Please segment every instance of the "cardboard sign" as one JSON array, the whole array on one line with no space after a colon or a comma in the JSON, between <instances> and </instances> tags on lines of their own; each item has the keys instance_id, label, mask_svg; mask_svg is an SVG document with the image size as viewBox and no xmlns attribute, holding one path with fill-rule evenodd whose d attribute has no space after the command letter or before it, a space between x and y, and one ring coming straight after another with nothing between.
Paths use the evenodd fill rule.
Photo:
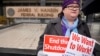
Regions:
<instances>
[{"instance_id":1,"label":"cardboard sign","mask_svg":"<svg viewBox=\"0 0 100 56\"><path fill-rule=\"evenodd\" d=\"M93 51L95 44L95 40L85 36L72 32L70 38L70 40L69 40L67 48L64 56L92 56Z\"/></svg>"}]
</instances>

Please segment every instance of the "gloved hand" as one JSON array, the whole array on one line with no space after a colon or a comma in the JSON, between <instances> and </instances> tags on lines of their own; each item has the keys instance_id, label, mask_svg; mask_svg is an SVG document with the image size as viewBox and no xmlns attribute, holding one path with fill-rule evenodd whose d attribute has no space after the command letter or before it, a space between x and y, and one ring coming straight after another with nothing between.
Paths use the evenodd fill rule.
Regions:
<instances>
[{"instance_id":1,"label":"gloved hand","mask_svg":"<svg viewBox=\"0 0 100 56\"><path fill-rule=\"evenodd\" d=\"M47 54L43 53L43 50L40 50L37 55L38 56L49 56Z\"/></svg>"}]
</instances>

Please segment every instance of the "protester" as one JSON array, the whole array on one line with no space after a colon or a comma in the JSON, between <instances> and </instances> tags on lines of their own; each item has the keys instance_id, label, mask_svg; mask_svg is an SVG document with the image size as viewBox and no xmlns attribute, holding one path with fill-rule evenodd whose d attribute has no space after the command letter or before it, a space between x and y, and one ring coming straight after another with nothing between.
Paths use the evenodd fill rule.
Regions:
<instances>
[{"instance_id":1,"label":"protester","mask_svg":"<svg viewBox=\"0 0 100 56\"><path fill-rule=\"evenodd\" d=\"M79 18L80 10L80 0L64 0L62 6L62 10L60 14L59 14L57 19L50 21L50 23L48 23L46 28L44 32L40 38L37 50L38 50L38 56L41 56L41 54L44 56L47 54L43 54L42 48L43 49L44 34L52 35L65 36L70 36L71 32L73 32L86 36L90 38L91 37L87 24Z\"/></svg>"}]
</instances>

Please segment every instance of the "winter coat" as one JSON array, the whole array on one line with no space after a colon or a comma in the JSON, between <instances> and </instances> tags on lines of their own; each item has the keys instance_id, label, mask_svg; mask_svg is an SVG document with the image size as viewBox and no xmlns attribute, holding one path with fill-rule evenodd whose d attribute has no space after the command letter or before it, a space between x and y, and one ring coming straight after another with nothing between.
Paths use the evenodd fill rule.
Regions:
<instances>
[{"instance_id":1,"label":"winter coat","mask_svg":"<svg viewBox=\"0 0 100 56\"><path fill-rule=\"evenodd\" d=\"M42 50L43 46L44 34L53 35L63 36L61 24L61 19L59 18L54 20L53 20L48 23L46 28L44 32L40 37L40 40L39 41L37 50ZM78 33L84 35L88 37L91 37L90 34L88 27L86 23L79 19L78 26L77 25Z\"/></svg>"}]
</instances>

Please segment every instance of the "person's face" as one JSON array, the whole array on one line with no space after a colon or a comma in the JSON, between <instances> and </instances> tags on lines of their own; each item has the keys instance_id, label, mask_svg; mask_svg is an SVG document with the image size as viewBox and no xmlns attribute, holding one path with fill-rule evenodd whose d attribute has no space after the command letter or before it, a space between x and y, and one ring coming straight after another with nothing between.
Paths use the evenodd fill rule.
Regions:
<instances>
[{"instance_id":1,"label":"person's face","mask_svg":"<svg viewBox=\"0 0 100 56\"><path fill-rule=\"evenodd\" d=\"M80 8L78 4L69 4L63 11L65 17L71 18L69 17L77 18L77 17L79 14Z\"/></svg>"}]
</instances>

